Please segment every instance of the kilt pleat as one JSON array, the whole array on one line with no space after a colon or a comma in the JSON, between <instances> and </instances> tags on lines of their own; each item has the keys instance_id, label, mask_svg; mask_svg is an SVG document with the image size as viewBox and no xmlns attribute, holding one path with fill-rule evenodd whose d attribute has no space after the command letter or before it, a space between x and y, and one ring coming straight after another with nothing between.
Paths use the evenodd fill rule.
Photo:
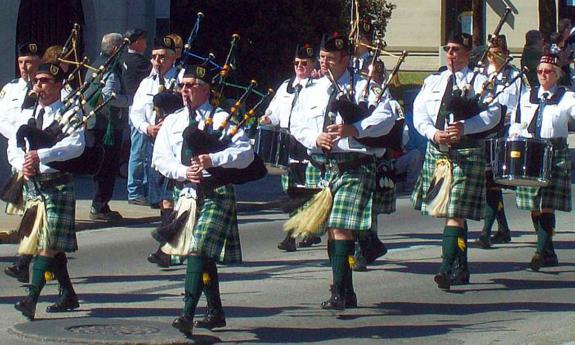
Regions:
<instances>
[{"instance_id":1,"label":"kilt pleat","mask_svg":"<svg viewBox=\"0 0 575 345\"><path fill-rule=\"evenodd\" d=\"M201 197L198 202L198 218L194 228L190 252L195 254L211 258L222 264L234 264L242 262L242 253L237 221L237 213L234 186L229 185L210 190L200 192Z\"/></svg>"},{"instance_id":2,"label":"kilt pleat","mask_svg":"<svg viewBox=\"0 0 575 345\"><path fill-rule=\"evenodd\" d=\"M38 249L51 250L59 252L75 252L78 248L75 227L75 199L73 179L70 174L60 173L49 173L35 176L36 185L40 188L39 192L32 181L28 181L25 185L25 198L28 200L44 200L46 212L47 220L45 231L40 231L38 238Z\"/></svg>"},{"instance_id":3,"label":"kilt pleat","mask_svg":"<svg viewBox=\"0 0 575 345\"><path fill-rule=\"evenodd\" d=\"M326 226L328 228L335 228L362 231L367 231L371 229L373 196L375 191L375 162L359 165L344 171L339 172L328 168L325 173L325 178L329 183L333 199L332 208ZM333 153L328 156L322 155L313 155L313 159L321 163L335 164L352 161L363 156L352 153Z\"/></svg>"},{"instance_id":4,"label":"kilt pleat","mask_svg":"<svg viewBox=\"0 0 575 345\"><path fill-rule=\"evenodd\" d=\"M571 185L570 166L569 149L566 147L562 149L553 149L553 154L551 168L551 182L549 186L545 187L517 187L516 192L516 204L518 208L523 210L538 211L545 208L549 208L555 210L569 212L572 210L571 196Z\"/></svg>"},{"instance_id":5,"label":"kilt pleat","mask_svg":"<svg viewBox=\"0 0 575 345\"><path fill-rule=\"evenodd\" d=\"M428 206L424 201L427 196L437 159L446 158L452 163L453 168L452 172L453 176L446 218L460 218L476 220L480 220L483 218L485 199L485 164L483 148L471 148L452 150L446 153L441 152L432 145L428 145L422 171L417 181L411 200L415 209L421 210L422 214L429 215Z\"/></svg>"}]
</instances>

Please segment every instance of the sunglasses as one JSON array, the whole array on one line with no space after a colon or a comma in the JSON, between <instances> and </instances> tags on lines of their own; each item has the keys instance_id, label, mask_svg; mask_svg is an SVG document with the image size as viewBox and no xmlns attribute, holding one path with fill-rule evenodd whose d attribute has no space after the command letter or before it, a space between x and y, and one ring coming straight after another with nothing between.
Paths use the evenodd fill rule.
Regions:
<instances>
[{"instance_id":1,"label":"sunglasses","mask_svg":"<svg viewBox=\"0 0 575 345\"><path fill-rule=\"evenodd\" d=\"M307 67L307 61L303 60L305 61L295 61L294 60L293 65L296 66L300 65L305 67L306 65Z\"/></svg>"},{"instance_id":2,"label":"sunglasses","mask_svg":"<svg viewBox=\"0 0 575 345\"><path fill-rule=\"evenodd\" d=\"M451 51L455 53L458 53L461 49L461 47L455 46L443 46L443 48L442 49L447 53Z\"/></svg>"},{"instance_id":3,"label":"sunglasses","mask_svg":"<svg viewBox=\"0 0 575 345\"><path fill-rule=\"evenodd\" d=\"M552 69L538 69L537 72L538 75L549 74L554 73L556 72Z\"/></svg>"},{"instance_id":4,"label":"sunglasses","mask_svg":"<svg viewBox=\"0 0 575 345\"><path fill-rule=\"evenodd\" d=\"M186 88L193 88L198 87L205 84L199 83L192 83L188 82L186 83L180 83L178 84L179 88L183 89Z\"/></svg>"},{"instance_id":5,"label":"sunglasses","mask_svg":"<svg viewBox=\"0 0 575 345\"><path fill-rule=\"evenodd\" d=\"M33 78L33 83L35 84L39 82L40 84L44 84L54 82L55 80L55 79L47 77L41 77L39 78Z\"/></svg>"}]
</instances>

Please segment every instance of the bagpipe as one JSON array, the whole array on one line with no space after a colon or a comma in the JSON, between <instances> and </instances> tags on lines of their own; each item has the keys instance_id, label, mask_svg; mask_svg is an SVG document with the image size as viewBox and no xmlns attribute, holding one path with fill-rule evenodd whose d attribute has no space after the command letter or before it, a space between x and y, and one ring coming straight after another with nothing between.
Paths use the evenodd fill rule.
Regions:
<instances>
[{"instance_id":1,"label":"bagpipe","mask_svg":"<svg viewBox=\"0 0 575 345\"><path fill-rule=\"evenodd\" d=\"M190 123L183 133L183 139L181 159L182 164L189 165L192 158L202 154L206 154L218 152L227 148L236 134L252 120L256 118L257 113L264 103L270 99L273 94L273 90L269 89L265 95L255 89L257 83L253 80L246 86L232 84L227 81L232 71L237 68L236 55L240 38L239 34L233 34L225 61L221 66L214 62L214 55L210 53L206 59L192 52L193 44L198 35L200 23L204 16L202 12L198 12L196 22L189 36L182 55L187 63L193 58L201 60L203 65L217 72L212 79L211 101L212 109L204 124L204 128L200 129L193 115L193 110L188 108L190 115ZM205 182L216 186L230 184L242 184L263 178L267 174L267 170L261 158L255 154L253 160L245 169L214 167L206 169L211 176ZM226 87L231 87L243 89L243 93L233 104L229 109L227 118L214 128L213 118L216 111L222 104ZM248 96L253 93L261 98L251 108L240 115L241 108L245 106Z\"/></svg>"},{"instance_id":2,"label":"bagpipe","mask_svg":"<svg viewBox=\"0 0 575 345\"><path fill-rule=\"evenodd\" d=\"M111 101L113 97L107 99L86 114L85 106L93 101L99 96L101 88L105 85L104 74L118 58L120 53L130 42L126 39L118 49L98 68L89 67L93 72L91 80L85 80L78 89L69 94L63 102L64 106L59 110L51 124L44 129L37 128L34 119L23 125L16 131L16 140L18 147L25 148L28 141L29 150L34 150L52 147L58 142L84 127L86 122ZM99 146L87 146L79 157L67 161L46 163L51 167L60 171L75 174L97 174L103 159L103 148ZM88 94L89 89L95 85L95 90ZM77 66L87 66L85 60Z\"/></svg>"},{"instance_id":3,"label":"bagpipe","mask_svg":"<svg viewBox=\"0 0 575 345\"><path fill-rule=\"evenodd\" d=\"M373 78L375 62L377 58L377 54L374 55L369 68L367 83L361 94L359 102L355 103L354 97L340 87L334 79L331 70L327 69L333 86L339 93L331 107L334 112L339 112L345 124L351 124L364 119L371 115L381 100L388 88L391 81L397 74L401 65L407 56L407 52L403 51L396 64L389 76L380 92L378 93L374 104L369 105L368 98L370 85ZM402 138L404 129L405 121L404 117L398 117L395 122L393 127L387 134L376 137L355 138L353 139L366 146L377 148L388 148L398 150L402 150ZM380 44L378 42L376 54L380 48Z\"/></svg>"},{"instance_id":4,"label":"bagpipe","mask_svg":"<svg viewBox=\"0 0 575 345\"><path fill-rule=\"evenodd\" d=\"M474 83L478 75L487 70L487 66L485 62L490 49L499 35L502 27L511 11L511 8L507 7L505 12L498 23L492 35L488 45L482 53L479 58L473 69L473 74L467 85L460 89L457 85L455 73L453 72L451 78L453 78L453 88L451 94L446 103L446 112L453 114L451 121L458 121L465 120L474 116L487 109L493 102L496 98L489 95L493 89L495 80L500 73L509 63L511 59L506 60L496 72L490 75L486 81L482 85L478 93L472 93ZM512 85L510 82L506 87Z\"/></svg>"}]
</instances>

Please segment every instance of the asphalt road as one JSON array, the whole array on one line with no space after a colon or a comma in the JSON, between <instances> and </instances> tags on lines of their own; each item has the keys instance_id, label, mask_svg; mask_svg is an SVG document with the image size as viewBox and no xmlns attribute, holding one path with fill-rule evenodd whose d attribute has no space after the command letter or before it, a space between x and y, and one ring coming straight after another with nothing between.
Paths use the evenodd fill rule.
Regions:
<instances>
[{"instance_id":1,"label":"asphalt road","mask_svg":"<svg viewBox=\"0 0 575 345\"><path fill-rule=\"evenodd\" d=\"M575 254L573 250L575 235L575 217L566 213L558 213L556 246L561 266L531 272L526 267L534 251L535 237L528 212L516 210L510 193L505 195L509 221L513 231L513 242L490 250L470 249L471 274L471 285L453 288L451 292L440 291L432 280L440 262L442 221L422 216L412 209L406 196L398 199L398 213L380 217L379 233L391 251L363 273L353 273L359 307L337 314L319 309L319 304L329 296L328 287L332 278L323 241L319 246L285 254L275 248L282 236L282 225L287 216L276 210L254 210L263 202L275 200L279 197L277 178L272 177L261 183L240 188L238 199L247 206L240 215L240 232L245 264L220 268L222 296L227 318L227 327L217 331L197 330L200 342L298 344L575 344L575 301ZM150 234L156 223L79 231L78 235L80 250L71 255L69 269L81 301L80 311L56 315L44 313L45 307L57 297L57 284L51 282L46 287L39 302L36 321L28 322L12 307L25 293L25 289L14 280L0 274L0 344L60 344L64 343L171 344L187 343L186 339L171 329L170 322L181 312L185 266L161 269L149 264L144 258L157 247ZM4 266L10 263L17 245L0 245L0 261ZM475 238L481 227L480 223L470 222L470 238ZM83 188L78 206L86 205L88 192ZM121 211L123 203L117 200L114 205ZM205 303L203 298L200 302L200 314Z\"/></svg>"}]
</instances>

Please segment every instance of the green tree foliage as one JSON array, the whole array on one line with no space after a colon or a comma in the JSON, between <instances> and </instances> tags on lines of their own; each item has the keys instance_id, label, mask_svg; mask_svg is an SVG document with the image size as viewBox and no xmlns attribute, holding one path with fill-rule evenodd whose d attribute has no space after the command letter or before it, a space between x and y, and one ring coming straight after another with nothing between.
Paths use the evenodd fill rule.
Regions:
<instances>
[{"instance_id":1,"label":"green tree foliage","mask_svg":"<svg viewBox=\"0 0 575 345\"><path fill-rule=\"evenodd\" d=\"M346 34L349 30L349 6L345 0L278 0L274 1L264 0L171 0L171 31L180 34L185 42L194 24L197 11L205 14L193 51L205 57L209 51L215 54L217 63L222 64L227 54L232 34L236 33L240 35L238 61L238 70L235 74L234 81L245 84L252 79L258 81L259 89L275 88L284 80L293 74L292 61L297 43L308 42L318 48L323 33L331 34L335 31ZM385 0L366 0L373 8L388 8L388 14L376 19L386 24L392 9Z\"/></svg>"}]
</instances>

